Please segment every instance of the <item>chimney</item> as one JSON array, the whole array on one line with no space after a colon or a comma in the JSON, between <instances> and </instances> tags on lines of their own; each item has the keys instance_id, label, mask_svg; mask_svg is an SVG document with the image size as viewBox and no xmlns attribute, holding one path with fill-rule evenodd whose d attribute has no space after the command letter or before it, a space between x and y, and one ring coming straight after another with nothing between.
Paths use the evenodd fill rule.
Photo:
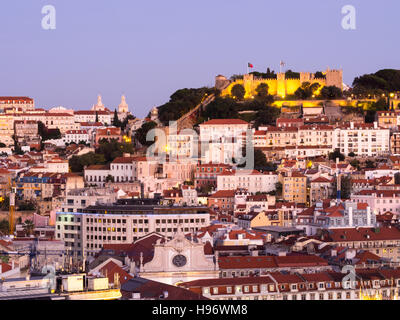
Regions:
<instances>
[{"instance_id":1,"label":"chimney","mask_svg":"<svg viewBox=\"0 0 400 320\"><path fill-rule=\"evenodd\" d=\"M350 129L354 129L354 122L350 122Z\"/></svg>"},{"instance_id":2,"label":"chimney","mask_svg":"<svg viewBox=\"0 0 400 320\"><path fill-rule=\"evenodd\" d=\"M352 227L353 225L353 209L351 206L348 208L349 222L349 226Z\"/></svg>"},{"instance_id":3,"label":"chimney","mask_svg":"<svg viewBox=\"0 0 400 320\"><path fill-rule=\"evenodd\" d=\"M378 124L375 120L374 125L374 129L377 129L378 128Z\"/></svg>"}]
</instances>

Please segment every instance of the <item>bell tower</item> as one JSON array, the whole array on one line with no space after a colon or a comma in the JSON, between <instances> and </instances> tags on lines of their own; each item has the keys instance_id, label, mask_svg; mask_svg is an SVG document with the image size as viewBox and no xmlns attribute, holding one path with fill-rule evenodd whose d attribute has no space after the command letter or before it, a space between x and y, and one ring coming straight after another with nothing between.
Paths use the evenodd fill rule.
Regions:
<instances>
[{"instance_id":1,"label":"bell tower","mask_svg":"<svg viewBox=\"0 0 400 320\"><path fill-rule=\"evenodd\" d=\"M118 113L127 113L129 109L127 102L126 104L126 99L125 95L122 95L121 100L121 102L119 106L118 107Z\"/></svg>"}]
</instances>

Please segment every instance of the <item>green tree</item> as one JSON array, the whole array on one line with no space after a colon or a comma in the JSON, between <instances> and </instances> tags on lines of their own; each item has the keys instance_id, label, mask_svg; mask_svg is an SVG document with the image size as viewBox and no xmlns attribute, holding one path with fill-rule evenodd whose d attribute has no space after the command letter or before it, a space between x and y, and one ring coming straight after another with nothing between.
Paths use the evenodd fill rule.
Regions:
<instances>
[{"instance_id":1,"label":"green tree","mask_svg":"<svg viewBox=\"0 0 400 320\"><path fill-rule=\"evenodd\" d=\"M246 92L244 86L240 84L237 84L233 86L231 90L231 94L233 98L241 101L242 99L243 101Z\"/></svg>"},{"instance_id":2,"label":"green tree","mask_svg":"<svg viewBox=\"0 0 400 320\"><path fill-rule=\"evenodd\" d=\"M105 182L112 182L113 184L114 181L114 177L112 175L108 175L105 180Z\"/></svg>"},{"instance_id":3,"label":"green tree","mask_svg":"<svg viewBox=\"0 0 400 320\"><path fill-rule=\"evenodd\" d=\"M216 94L217 90L214 88L210 88L202 87L204 88L192 89L187 88L178 90L173 94L171 96L169 102L159 107L158 108L158 118L164 125L168 125L169 121L173 121L177 120L182 116L194 108L208 96L212 94Z\"/></svg>"},{"instance_id":4,"label":"green tree","mask_svg":"<svg viewBox=\"0 0 400 320\"><path fill-rule=\"evenodd\" d=\"M266 157L264 153L259 149L254 149L254 168L257 169L262 169L268 167L268 162Z\"/></svg>"},{"instance_id":5,"label":"green tree","mask_svg":"<svg viewBox=\"0 0 400 320\"><path fill-rule=\"evenodd\" d=\"M264 99L268 97L269 96L268 91L269 91L269 87L268 84L264 83L260 83L257 87L256 89L257 97Z\"/></svg>"},{"instance_id":6,"label":"green tree","mask_svg":"<svg viewBox=\"0 0 400 320\"><path fill-rule=\"evenodd\" d=\"M291 71L293 70L289 70L285 72L285 78L288 79L299 79L300 77L300 73L296 72Z\"/></svg>"},{"instance_id":7,"label":"green tree","mask_svg":"<svg viewBox=\"0 0 400 320\"><path fill-rule=\"evenodd\" d=\"M319 88L320 87L319 83L316 82L311 84L310 82L303 82L301 86L295 92L295 98L303 100L310 99Z\"/></svg>"},{"instance_id":8,"label":"green tree","mask_svg":"<svg viewBox=\"0 0 400 320\"><path fill-rule=\"evenodd\" d=\"M344 161L345 160L345 156L341 153L340 152L339 150L335 150L335 151L329 154L329 159L335 161L338 157L340 161Z\"/></svg>"},{"instance_id":9,"label":"green tree","mask_svg":"<svg viewBox=\"0 0 400 320\"><path fill-rule=\"evenodd\" d=\"M238 113L238 104L231 98L227 98L219 97L206 106L205 111L201 113L201 117L198 122L203 122L208 119L215 119L234 118L238 118L239 114Z\"/></svg>"},{"instance_id":10,"label":"green tree","mask_svg":"<svg viewBox=\"0 0 400 320\"><path fill-rule=\"evenodd\" d=\"M365 165L366 168L370 169L374 169L376 166L374 161L370 160L366 160Z\"/></svg>"},{"instance_id":11,"label":"green tree","mask_svg":"<svg viewBox=\"0 0 400 320\"><path fill-rule=\"evenodd\" d=\"M32 235L34 230L35 226L32 220L26 220L23 225L23 229L26 235L28 236Z\"/></svg>"},{"instance_id":12,"label":"green tree","mask_svg":"<svg viewBox=\"0 0 400 320\"><path fill-rule=\"evenodd\" d=\"M134 148L132 143L121 143L116 141L113 141L109 142L100 142L99 146L96 150L96 153L97 157L101 157L101 161L104 157L106 163L108 163L112 162L115 158L120 157L122 157L125 153L129 154L133 154L134 152Z\"/></svg>"},{"instance_id":13,"label":"green tree","mask_svg":"<svg viewBox=\"0 0 400 320\"><path fill-rule=\"evenodd\" d=\"M257 114L254 126L257 128L262 125L274 125L276 124L276 120L280 115L280 109L275 107L269 106L265 106L265 108L261 110L258 111Z\"/></svg>"},{"instance_id":14,"label":"green tree","mask_svg":"<svg viewBox=\"0 0 400 320\"><path fill-rule=\"evenodd\" d=\"M358 170L360 170L360 161L356 159L352 159L354 160L350 161L350 165L357 169Z\"/></svg>"},{"instance_id":15,"label":"green tree","mask_svg":"<svg viewBox=\"0 0 400 320\"><path fill-rule=\"evenodd\" d=\"M48 129L40 120L38 123L38 132L40 137L41 135L42 141L43 141L55 139L61 139L61 133L59 129L58 128L54 129Z\"/></svg>"},{"instance_id":16,"label":"green tree","mask_svg":"<svg viewBox=\"0 0 400 320\"><path fill-rule=\"evenodd\" d=\"M329 100L341 98L342 97L342 93L341 89L335 86L326 86L322 88L320 94L321 98Z\"/></svg>"},{"instance_id":17,"label":"green tree","mask_svg":"<svg viewBox=\"0 0 400 320\"><path fill-rule=\"evenodd\" d=\"M283 187L281 182L277 182L275 185L276 193L277 196L282 196Z\"/></svg>"},{"instance_id":18,"label":"green tree","mask_svg":"<svg viewBox=\"0 0 400 320\"><path fill-rule=\"evenodd\" d=\"M113 123L112 121L113 126L117 127L121 127L122 126L122 122L119 119L118 114L116 108L114 111Z\"/></svg>"},{"instance_id":19,"label":"green tree","mask_svg":"<svg viewBox=\"0 0 400 320\"><path fill-rule=\"evenodd\" d=\"M79 173L83 172L85 166L104 164L106 164L106 160L104 154L103 154L91 152L80 156L74 156L69 159L69 163L70 171L72 172Z\"/></svg>"},{"instance_id":20,"label":"green tree","mask_svg":"<svg viewBox=\"0 0 400 320\"><path fill-rule=\"evenodd\" d=\"M151 130L157 127L157 125L155 122L151 121L149 122L145 122L136 132L134 137L141 145L145 146L149 146L153 144L155 142L153 141L147 141L147 133Z\"/></svg>"}]
</instances>

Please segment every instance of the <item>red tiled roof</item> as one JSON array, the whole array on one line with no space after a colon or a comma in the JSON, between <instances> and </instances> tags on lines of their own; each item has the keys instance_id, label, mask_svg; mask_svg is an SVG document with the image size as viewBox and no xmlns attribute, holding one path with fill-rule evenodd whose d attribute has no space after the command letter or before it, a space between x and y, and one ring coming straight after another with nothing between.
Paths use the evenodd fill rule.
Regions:
<instances>
[{"instance_id":1,"label":"red tiled roof","mask_svg":"<svg viewBox=\"0 0 400 320\"><path fill-rule=\"evenodd\" d=\"M213 119L200 124L201 125L248 125L248 122L244 121L240 119Z\"/></svg>"},{"instance_id":2,"label":"red tiled roof","mask_svg":"<svg viewBox=\"0 0 400 320\"><path fill-rule=\"evenodd\" d=\"M208 198L233 198L235 195L235 190L220 190L215 193L209 196Z\"/></svg>"},{"instance_id":3,"label":"red tiled roof","mask_svg":"<svg viewBox=\"0 0 400 320\"><path fill-rule=\"evenodd\" d=\"M400 232L397 228L393 227L392 228L386 227L379 228L355 228L337 229L333 229L329 230L328 242L337 242L360 241L366 241L389 240L400 240Z\"/></svg>"},{"instance_id":4,"label":"red tiled roof","mask_svg":"<svg viewBox=\"0 0 400 320\"><path fill-rule=\"evenodd\" d=\"M126 283L128 281L133 278L133 277L114 262L110 261L104 266L99 270L105 277L106 275L110 283L114 283L115 278L115 274L119 274L119 283L122 284Z\"/></svg>"}]
</instances>

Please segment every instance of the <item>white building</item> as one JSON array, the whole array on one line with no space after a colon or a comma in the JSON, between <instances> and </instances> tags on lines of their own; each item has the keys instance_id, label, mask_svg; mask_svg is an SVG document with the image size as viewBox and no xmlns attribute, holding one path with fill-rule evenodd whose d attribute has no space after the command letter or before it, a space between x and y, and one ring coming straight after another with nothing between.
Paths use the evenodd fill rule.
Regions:
<instances>
[{"instance_id":1,"label":"white building","mask_svg":"<svg viewBox=\"0 0 400 320\"><path fill-rule=\"evenodd\" d=\"M87 144L90 143L89 135L87 131L85 130L70 130L66 132L64 139L65 143L73 143L78 144L83 141L84 142Z\"/></svg>"},{"instance_id":2,"label":"white building","mask_svg":"<svg viewBox=\"0 0 400 320\"><path fill-rule=\"evenodd\" d=\"M341 153L347 156L352 152L358 156L367 156L372 157L382 155L388 155L390 151L390 129L380 128L379 129L377 121L372 124L364 123L356 123L351 122L350 125L343 125L335 129L333 141L334 149L339 149Z\"/></svg>"},{"instance_id":3,"label":"white building","mask_svg":"<svg viewBox=\"0 0 400 320\"><path fill-rule=\"evenodd\" d=\"M182 195L183 203L189 206L196 206L199 204L197 194L197 192L195 188L191 186L184 185L183 187L182 185Z\"/></svg>"},{"instance_id":4,"label":"white building","mask_svg":"<svg viewBox=\"0 0 400 320\"><path fill-rule=\"evenodd\" d=\"M117 201L117 193L113 189L109 188L85 188L81 189L73 189L68 191L65 197L65 201L62 205L61 212L80 212L87 207L101 204L106 205L111 205Z\"/></svg>"},{"instance_id":5,"label":"white building","mask_svg":"<svg viewBox=\"0 0 400 320\"><path fill-rule=\"evenodd\" d=\"M201 152L203 158L201 159L203 163L221 163L228 164L232 163L232 158L240 159L242 155L243 137L249 127L248 123L239 119L214 119L200 124L200 139L202 151Z\"/></svg>"},{"instance_id":6,"label":"white building","mask_svg":"<svg viewBox=\"0 0 400 320\"><path fill-rule=\"evenodd\" d=\"M127 206L119 205L113 206L98 206L92 210L94 213L74 213L56 212L56 239L64 241L66 249L76 252L80 257L85 249L88 254L100 251L104 244L130 244L149 233L156 232L164 235L168 238L172 238L180 226L185 233L190 232L197 232L200 228L208 226L210 222L210 216L207 208L203 207L194 207L190 208L184 207L159 207L138 205L138 206L131 205Z\"/></svg>"},{"instance_id":7,"label":"white building","mask_svg":"<svg viewBox=\"0 0 400 320\"><path fill-rule=\"evenodd\" d=\"M352 194L351 199L358 203L366 203L371 209L373 213L378 214L383 214L389 212L396 215L400 215L400 190L363 190L355 194Z\"/></svg>"},{"instance_id":8,"label":"white building","mask_svg":"<svg viewBox=\"0 0 400 320\"><path fill-rule=\"evenodd\" d=\"M85 181L88 186L91 186L104 187L106 182L106 178L110 175L110 171L109 166L105 165L91 165L84 169L84 173Z\"/></svg>"},{"instance_id":9,"label":"white building","mask_svg":"<svg viewBox=\"0 0 400 320\"><path fill-rule=\"evenodd\" d=\"M278 182L278 177L275 173L271 172L262 173L256 170L248 171L250 170L239 170L235 171L226 171L222 173L217 176L217 190L226 190L247 189L250 193L263 192L270 192L274 190L277 182Z\"/></svg>"},{"instance_id":10,"label":"white building","mask_svg":"<svg viewBox=\"0 0 400 320\"><path fill-rule=\"evenodd\" d=\"M117 157L110 165L110 173L113 177L114 178L114 182L132 182L137 179L136 170L136 162L134 157Z\"/></svg>"}]
</instances>

